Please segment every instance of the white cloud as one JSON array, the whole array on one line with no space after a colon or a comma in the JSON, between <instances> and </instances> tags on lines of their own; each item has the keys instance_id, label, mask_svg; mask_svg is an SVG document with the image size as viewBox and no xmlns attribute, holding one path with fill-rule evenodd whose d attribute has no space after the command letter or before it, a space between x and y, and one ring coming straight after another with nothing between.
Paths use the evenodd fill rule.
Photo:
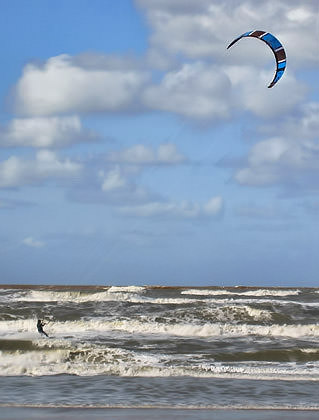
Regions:
<instances>
[{"instance_id":1,"label":"white cloud","mask_svg":"<svg viewBox=\"0 0 319 420\"><path fill-rule=\"evenodd\" d=\"M145 70L147 61L145 57L134 62L128 58L118 58L106 55L84 54L77 56L62 55L50 58L44 64L32 63L25 66L23 73L14 89L13 102L15 111L21 115L35 117L74 113L112 112L156 110L173 113L199 121L209 122L227 118L235 108L249 111L259 116L273 117L280 111L284 113L303 100L306 93L305 84L296 80L295 73L297 69L314 68L319 64L317 41L319 34L316 24L317 9L316 0L310 0L305 4L292 0L269 0L265 3L251 0L219 2L207 0L138 0L137 3L146 14L151 26L150 47L146 55L166 64L167 73L157 83L158 73L151 83L151 70ZM228 43L242 33L255 28L268 30L278 36L285 46L289 63L284 76L274 89L265 89L274 74L275 64L272 52L264 43L254 39L244 39L230 50L226 50ZM50 144L60 144L60 136L44 139L40 129L34 140L25 140L37 147L55 147ZM70 125L63 144L75 141L72 130L77 128ZM289 92L289 101L283 99ZM46 122L52 126L58 123Z\"/></svg>"},{"instance_id":2,"label":"white cloud","mask_svg":"<svg viewBox=\"0 0 319 420\"><path fill-rule=\"evenodd\" d=\"M214 216L220 214L223 210L224 205L224 201L222 197L220 196L215 196L217 197L212 197L205 205L204 203L203 209L204 213L208 215Z\"/></svg>"},{"instance_id":3,"label":"white cloud","mask_svg":"<svg viewBox=\"0 0 319 420\"><path fill-rule=\"evenodd\" d=\"M279 124L273 125L268 125L261 128L261 132L272 135L276 133L288 138L301 139L314 139L318 137L319 129L319 102L311 102L302 105L293 115L289 115L281 120Z\"/></svg>"},{"instance_id":4,"label":"white cloud","mask_svg":"<svg viewBox=\"0 0 319 420\"><path fill-rule=\"evenodd\" d=\"M127 184L127 180L126 179L121 172L120 168L117 166L106 173L103 171L99 171L99 175L102 179L102 185L101 187L103 191L111 191L123 188L128 185Z\"/></svg>"},{"instance_id":5,"label":"white cloud","mask_svg":"<svg viewBox=\"0 0 319 420\"><path fill-rule=\"evenodd\" d=\"M268 71L258 71L250 66L225 66L224 70L228 76L232 84L232 102L238 109L247 110L260 117L269 118L284 115L304 99L307 89L306 85L296 82L296 80L292 75L286 74L274 88L268 90L266 87L272 79L274 69ZM289 100L283 99L289 97Z\"/></svg>"},{"instance_id":6,"label":"white cloud","mask_svg":"<svg viewBox=\"0 0 319 420\"><path fill-rule=\"evenodd\" d=\"M203 205L196 203L185 201L179 203L175 202L169 202L155 201L135 206L123 206L119 208L120 212L125 214L148 218L149 217L170 217L185 219L192 219L204 217L217 217L222 213L224 205L222 197L218 196L210 199L208 202Z\"/></svg>"},{"instance_id":7,"label":"white cloud","mask_svg":"<svg viewBox=\"0 0 319 420\"><path fill-rule=\"evenodd\" d=\"M143 97L145 105L151 109L156 109L175 113L185 117L204 122L210 122L228 118L233 111L242 112L248 111L262 118L270 118L282 115L294 108L305 97L307 90L305 84L297 83L293 75L286 75L274 89L267 89L267 86L272 79L274 70L273 68L268 71L257 71L255 67L244 65L226 65L222 67L201 62L194 62L190 64L183 64L179 70L167 72L160 83L145 88ZM282 99L289 96L289 101Z\"/></svg>"},{"instance_id":8,"label":"white cloud","mask_svg":"<svg viewBox=\"0 0 319 420\"><path fill-rule=\"evenodd\" d=\"M100 68L87 65L85 58L77 59L67 55L62 55L48 59L43 65L29 64L24 68L23 75L15 86L14 95L14 108L19 114L30 116L46 116L63 113L84 112L98 112L126 110L131 107L137 94L147 79L146 73L140 70L132 68L127 68L118 63L118 68L113 64L108 67L102 59Z\"/></svg>"},{"instance_id":9,"label":"white cloud","mask_svg":"<svg viewBox=\"0 0 319 420\"><path fill-rule=\"evenodd\" d=\"M157 160L159 163L168 164L178 164L184 162L186 159L183 155L178 152L176 147L175 145L170 143L165 143L167 144L161 144L158 149L157 156Z\"/></svg>"},{"instance_id":10,"label":"white cloud","mask_svg":"<svg viewBox=\"0 0 319 420\"><path fill-rule=\"evenodd\" d=\"M98 138L92 131L86 130L82 127L81 119L77 116L70 116L68 117L45 117L23 118L16 118L10 121L7 126L0 131L1 140L2 146L11 146L34 147L38 148L61 147L82 141L89 141Z\"/></svg>"},{"instance_id":11,"label":"white cloud","mask_svg":"<svg viewBox=\"0 0 319 420\"><path fill-rule=\"evenodd\" d=\"M164 77L160 84L150 86L145 89L143 98L145 103L149 108L173 112L186 117L190 117L200 120L208 120L225 118L229 116L229 95L231 85L229 79L222 70L216 66L209 65L199 62L189 64L184 64L179 70L168 72Z\"/></svg>"},{"instance_id":12,"label":"white cloud","mask_svg":"<svg viewBox=\"0 0 319 420\"><path fill-rule=\"evenodd\" d=\"M302 4L298 1L292 0L270 0L257 2L253 0L240 1L230 0L223 2L213 2L209 0L190 0L186 1L174 0L137 0L138 5L146 12L150 26L153 30L150 40L151 49L176 55L181 53L190 58L195 59L212 58L224 61L226 54L225 48L232 39L249 30L258 29L270 31L275 34L284 44L289 55L289 66L293 67L318 64L319 60L317 38L318 40L318 5L317 0L309 0ZM248 56L233 52L232 57L243 64L248 60L257 65L264 65L267 58L256 44L256 49L252 42L249 47L253 53Z\"/></svg>"},{"instance_id":13,"label":"white cloud","mask_svg":"<svg viewBox=\"0 0 319 420\"><path fill-rule=\"evenodd\" d=\"M258 142L253 146L249 152L246 166L237 171L235 178L240 184L259 186L281 184L297 184L302 185L304 189L311 188L318 188L319 184L319 144L318 140L319 126L319 103L315 102L310 102L301 106L294 114L284 117L274 126L268 125L261 128L261 132L268 134L273 134L274 136Z\"/></svg>"},{"instance_id":14,"label":"white cloud","mask_svg":"<svg viewBox=\"0 0 319 420\"><path fill-rule=\"evenodd\" d=\"M27 237L22 241L24 245L35 248L40 248L45 246L45 243L42 241L35 239L32 237Z\"/></svg>"},{"instance_id":15,"label":"white cloud","mask_svg":"<svg viewBox=\"0 0 319 420\"><path fill-rule=\"evenodd\" d=\"M154 150L142 144L138 144L126 149L119 151L113 151L108 154L107 160L111 162L115 162L133 164L138 164L153 163L155 159L155 155Z\"/></svg>"},{"instance_id":16,"label":"white cloud","mask_svg":"<svg viewBox=\"0 0 319 420\"><path fill-rule=\"evenodd\" d=\"M280 138L273 138L262 141L253 146L249 154L247 167L241 169L236 173L235 178L240 184L258 186L270 185L284 183L294 183L296 179L300 181L305 177L312 176L313 181L315 179L312 175L316 174L318 179L319 173L319 146L318 141L307 139L298 139L300 140L278 137Z\"/></svg>"},{"instance_id":17,"label":"white cloud","mask_svg":"<svg viewBox=\"0 0 319 420\"><path fill-rule=\"evenodd\" d=\"M171 143L160 144L157 150L155 150L142 144L138 144L126 149L119 151L114 151L109 153L107 157L107 161L136 165L159 164L165 164L169 165L174 164L178 164L183 162L187 159L180 153L179 153L175 145Z\"/></svg>"},{"instance_id":18,"label":"white cloud","mask_svg":"<svg viewBox=\"0 0 319 420\"><path fill-rule=\"evenodd\" d=\"M192 218L198 216L200 211L199 205L186 202L178 203L154 202L150 202L145 204L137 206L123 207L119 210L123 213L137 216L142 217L167 216L177 216L185 218Z\"/></svg>"},{"instance_id":19,"label":"white cloud","mask_svg":"<svg viewBox=\"0 0 319 420\"><path fill-rule=\"evenodd\" d=\"M99 202L117 207L126 203L130 203L130 205L134 205L147 202L151 199L152 195L145 187L135 184L134 177L139 171L132 170L120 165L116 165L106 170L104 169L99 170L97 175L89 186L88 190L85 189L81 190L78 189L71 194L77 200L89 202Z\"/></svg>"},{"instance_id":20,"label":"white cloud","mask_svg":"<svg viewBox=\"0 0 319 420\"><path fill-rule=\"evenodd\" d=\"M303 6L294 8L286 13L287 18L293 22L301 23L305 22L309 24L310 22L311 24L312 16L312 11L307 7L309 6L305 5Z\"/></svg>"},{"instance_id":21,"label":"white cloud","mask_svg":"<svg viewBox=\"0 0 319 420\"><path fill-rule=\"evenodd\" d=\"M59 160L55 153L47 150L38 151L34 160L21 158L16 156L12 156L4 161L0 162L0 188L18 187L24 185L36 184L52 178L54 179L76 177L82 169L82 165L67 159Z\"/></svg>"}]
</instances>

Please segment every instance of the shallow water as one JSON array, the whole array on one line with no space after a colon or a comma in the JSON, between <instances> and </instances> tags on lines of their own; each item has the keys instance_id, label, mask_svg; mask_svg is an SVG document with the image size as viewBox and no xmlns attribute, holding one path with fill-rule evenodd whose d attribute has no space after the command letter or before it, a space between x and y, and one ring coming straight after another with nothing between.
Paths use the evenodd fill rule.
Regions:
<instances>
[{"instance_id":1,"label":"shallow water","mask_svg":"<svg viewBox=\"0 0 319 420\"><path fill-rule=\"evenodd\" d=\"M6 420L14 420L22 418L26 420L30 419L55 420L59 419L74 420L87 420L87 418L94 420L160 420L164 419L171 420L260 420L271 420L280 418L282 420L316 420L319 414L315 411L267 410L218 410L196 409L154 409L150 408L138 409L110 409L90 408L88 409L80 408L17 408L1 407L2 414Z\"/></svg>"}]
</instances>

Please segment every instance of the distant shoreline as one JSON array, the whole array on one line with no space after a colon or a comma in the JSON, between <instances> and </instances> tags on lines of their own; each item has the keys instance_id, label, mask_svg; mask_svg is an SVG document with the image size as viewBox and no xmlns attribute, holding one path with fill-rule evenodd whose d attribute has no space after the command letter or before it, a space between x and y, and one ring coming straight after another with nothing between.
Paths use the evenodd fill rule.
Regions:
<instances>
[{"instance_id":1,"label":"distant shoreline","mask_svg":"<svg viewBox=\"0 0 319 420\"><path fill-rule=\"evenodd\" d=\"M278 290L301 289L316 289L319 287L299 286L246 286L242 285L234 286L222 286L210 285L204 286L188 285L180 286L152 285L138 285L140 284L132 285L88 285L68 284L64 285L56 284L8 284L7 283L1 284L0 282L0 289L49 289L54 290L63 289L61 290L70 289L91 290L103 290L108 289L112 287L116 288L117 287L121 288L122 287L143 287L146 289L157 289L161 290L165 289L169 290L190 289L207 289L212 290L217 289L254 290L264 289L267 290Z\"/></svg>"}]
</instances>

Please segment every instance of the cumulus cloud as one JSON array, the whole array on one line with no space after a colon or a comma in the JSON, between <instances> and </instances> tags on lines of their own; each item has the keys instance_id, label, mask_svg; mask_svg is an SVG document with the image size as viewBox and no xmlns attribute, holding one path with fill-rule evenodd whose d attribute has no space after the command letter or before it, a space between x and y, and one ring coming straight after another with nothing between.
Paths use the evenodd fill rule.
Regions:
<instances>
[{"instance_id":1,"label":"cumulus cloud","mask_svg":"<svg viewBox=\"0 0 319 420\"><path fill-rule=\"evenodd\" d=\"M137 94L146 81L148 76L145 72L135 68L128 68L119 64L116 68L113 64L108 66L103 60L97 61L96 66L92 66L86 64L85 58L80 59L66 55L49 58L44 64L31 63L25 66L22 76L15 87L13 97L14 108L17 113L29 116L46 116L63 113L120 111L127 110L133 106ZM100 68L97 66L101 62Z\"/></svg>"},{"instance_id":2,"label":"cumulus cloud","mask_svg":"<svg viewBox=\"0 0 319 420\"><path fill-rule=\"evenodd\" d=\"M308 139L302 140L298 140L279 137L280 138L271 138L260 142L253 146L249 154L247 167L241 169L236 173L235 178L240 184L258 186L271 185L279 183L292 183L297 181L301 181L304 177L311 177L318 180L319 172L319 146L318 141Z\"/></svg>"},{"instance_id":3,"label":"cumulus cloud","mask_svg":"<svg viewBox=\"0 0 319 420\"><path fill-rule=\"evenodd\" d=\"M163 164L168 165L179 164L185 162L186 160L185 156L179 153L175 145L171 143L165 143L158 146L157 150L142 144L138 144L120 151L115 151L108 153L107 160L111 162L115 162L127 164L139 165Z\"/></svg>"},{"instance_id":4,"label":"cumulus cloud","mask_svg":"<svg viewBox=\"0 0 319 420\"><path fill-rule=\"evenodd\" d=\"M292 184L301 185L306 188L319 188L319 144L318 140L319 126L319 103L312 102L307 104L303 104L294 116L289 115L274 127L271 126L263 127L262 131L266 133L277 134L277 136L273 136L260 141L253 146L249 152L245 166L238 170L235 176L236 181L243 185L247 185L262 186L280 184Z\"/></svg>"},{"instance_id":5,"label":"cumulus cloud","mask_svg":"<svg viewBox=\"0 0 319 420\"><path fill-rule=\"evenodd\" d=\"M62 179L78 176L82 168L81 164L72 161L68 159L60 160L54 152L46 150L37 152L35 159L25 159L16 156L12 156L4 161L0 162L0 188L19 187L25 185L37 184L49 179Z\"/></svg>"},{"instance_id":6,"label":"cumulus cloud","mask_svg":"<svg viewBox=\"0 0 319 420\"><path fill-rule=\"evenodd\" d=\"M292 71L288 71L275 89L265 89L273 76L275 65L273 55L269 61L269 68L255 69L261 63L259 58L255 64L246 59L235 65L230 57L234 54L229 54L222 64L213 64L208 60L198 60L180 64L163 74L162 79L158 80L158 76L151 81L150 75L136 66L126 67L120 62L110 64L106 57L100 57L94 65L86 63L89 58L63 55L51 58L43 65L28 64L25 68L22 76L15 86L13 98L14 108L17 113L31 117L30 119L15 119L3 133L5 141L17 144L25 143L41 147L49 147L62 144L69 144L85 137L91 138L95 134L84 131L78 117L55 118L51 116L66 113L120 112L127 111L156 110L174 113L197 121L212 122L229 117L234 109L247 110L259 116L270 117L275 116L279 109L283 113L289 110L304 98L307 91L303 83L297 83ZM289 101L281 100L289 91ZM23 139L21 127L27 130ZM48 131L48 136L44 135L44 130Z\"/></svg>"},{"instance_id":7,"label":"cumulus cloud","mask_svg":"<svg viewBox=\"0 0 319 420\"><path fill-rule=\"evenodd\" d=\"M32 237L26 237L22 242L23 244L29 247L36 248L40 248L45 246L45 243L42 241L36 239Z\"/></svg>"},{"instance_id":8,"label":"cumulus cloud","mask_svg":"<svg viewBox=\"0 0 319 420\"><path fill-rule=\"evenodd\" d=\"M127 149L121 152L116 157L118 163L112 165L108 168L100 169L88 184L80 184L70 191L68 195L70 199L77 201L91 203L98 203L112 207L114 212L121 214L135 217L156 218L201 219L217 218L223 215L224 207L224 199L220 196L211 197L206 203L199 203L186 200L180 202L163 196L152 191L149 188L139 184L135 179L145 167L144 165L153 162L158 162L159 157L165 158L164 162L171 162L172 158L170 153L165 149L160 153L161 148L159 147L156 154L152 148L146 150L154 152L148 154L144 149L141 153L125 154L132 149ZM137 170L131 170L131 162L133 162L133 167L137 166ZM129 160L130 164L127 168L126 162ZM167 152L169 155L169 160L167 157Z\"/></svg>"},{"instance_id":9,"label":"cumulus cloud","mask_svg":"<svg viewBox=\"0 0 319 420\"><path fill-rule=\"evenodd\" d=\"M101 187L102 191L113 191L118 189L122 189L128 185L127 179L122 174L119 166L118 166L105 173L103 170L99 171L99 175L102 179L102 185Z\"/></svg>"},{"instance_id":10,"label":"cumulus cloud","mask_svg":"<svg viewBox=\"0 0 319 420\"><path fill-rule=\"evenodd\" d=\"M137 144L131 147L122 150L110 152L106 157L106 162L110 168L98 170L98 176L99 188L103 193L104 198L102 201L116 205L123 205L123 203L129 203L131 205L147 204L160 198L142 186L138 185L135 181L136 176L140 174L144 168L150 165L177 165L186 161L185 156L179 153L175 145L171 143L164 143L155 148L141 144ZM99 197L97 192L94 197Z\"/></svg>"},{"instance_id":11,"label":"cumulus cloud","mask_svg":"<svg viewBox=\"0 0 319 420\"><path fill-rule=\"evenodd\" d=\"M143 98L145 103L149 108L173 112L184 116L201 120L225 118L229 116L229 94L231 85L229 79L222 70L215 66L209 65L199 62L188 64L184 64L179 70L168 72L159 84L150 86L145 89Z\"/></svg>"},{"instance_id":12,"label":"cumulus cloud","mask_svg":"<svg viewBox=\"0 0 319 420\"><path fill-rule=\"evenodd\" d=\"M117 164L106 167L90 173L88 171L84 183L80 183L74 189L70 190L68 194L70 199L77 201L89 203L98 203L115 207L125 204L128 205L137 205L148 202L150 200L154 199L154 195L146 188L136 183L135 176L140 171L132 171L124 166Z\"/></svg>"},{"instance_id":13,"label":"cumulus cloud","mask_svg":"<svg viewBox=\"0 0 319 420\"><path fill-rule=\"evenodd\" d=\"M160 217L169 218L171 217L185 219L192 219L206 217L215 217L220 216L223 210L224 204L222 197L217 196L212 198L206 203L203 205L196 203L185 201L179 203L170 201L168 202L159 201L149 202L142 205L134 206L124 206L120 207L119 211L124 214L147 218L150 217Z\"/></svg>"},{"instance_id":14,"label":"cumulus cloud","mask_svg":"<svg viewBox=\"0 0 319 420\"><path fill-rule=\"evenodd\" d=\"M279 123L274 126L273 125L269 125L261 127L260 131L265 134L272 135L280 133L280 135L290 138L299 139L297 138L310 139L314 139L318 137L319 129L319 102L310 102L301 105L296 111L293 115L288 115L284 118Z\"/></svg>"},{"instance_id":15,"label":"cumulus cloud","mask_svg":"<svg viewBox=\"0 0 319 420\"><path fill-rule=\"evenodd\" d=\"M7 147L12 146L32 147L41 148L49 148L62 147L83 141L92 141L96 140L98 136L92 131L84 129L79 116L69 116L67 117L45 117L23 118L15 118L8 123L8 125L0 130L0 144Z\"/></svg>"},{"instance_id":16,"label":"cumulus cloud","mask_svg":"<svg viewBox=\"0 0 319 420\"><path fill-rule=\"evenodd\" d=\"M273 75L273 69L269 71L258 71L250 66L226 66L224 69L230 80L232 85L232 104L241 110L247 110L259 117L270 118L284 115L291 110L304 99L307 92L307 88L305 84L301 83L297 83L295 77L286 73L275 88L271 89L265 88L271 80Z\"/></svg>"},{"instance_id":17,"label":"cumulus cloud","mask_svg":"<svg viewBox=\"0 0 319 420\"><path fill-rule=\"evenodd\" d=\"M252 0L217 2L192 0L185 2L178 0L137 0L137 3L146 14L152 30L150 38L150 57L171 56L171 66L167 65L167 72L160 83L145 87L144 102L149 108L176 113L184 117L211 122L228 117L234 111L248 111L259 117L272 118L290 111L305 98L308 91L305 83L296 79L295 73L297 69L316 68L319 63L318 46L314 32L319 30L316 25L317 7L316 1L312 0L302 5L296 0L272 0L257 3ZM250 29L259 29L271 31L283 42L288 56L288 66L284 76L275 89L265 89L274 76L275 62L273 54L268 46L255 39L244 39L230 50L225 50L231 40ZM176 65L178 59L187 63ZM289 100L283 100L289 96Z\"/></svg>"},{"instance_id":18,"label":"cumulus cloud","mask_svg":"<svg viewBox=\"0 0 319 420\"><path fill-rule=\"evenodd\" d=\"M209 0L188 0L187 2L178 0L137 0L137 4L145 11L150 25L153 31L150 40L151 48L169 54L184 54L187 58L197 59L210 58L225 61L225 47L232 39L248 30L258 29L267 30L277 35L284 44L289 54L289 62L292 67L311 65L318 65L319 61L317 41L318 35L317 19L318 13L318 5L316 0L310 0L302 4L296 0L270 0L266 2L257 2L253 0L240 1L232 0L225 2L213 2ZM252 42L249 47L253 53L248 57L257 65L263 64L267 58L257 46ZM238 54L234 51L231 58L242 64L248 59L246 55Z\"/></svg>"},{"instance_id":19,"label":"cumulus cloud","mask_svg":"<svg viewBox=\"0 0 319 420\"><path fill-rule=\"evenodd\" d=\"M144 103L148 108L175 113L188 118L209 123L227 118L234 112L243 112L248 111L261 118L272 118L284 114L292 109L303 100L307 92L306 84L298 83L293 75L286 75L275 89L267 89L267 85L271 80L274 72L273 68L268 71L256 71L255 67L244 65L226 65L222 67L202 62L193 62L181 66L178 70L167 72L160 83L151 85L145 88L143 96ZM282 100L289 95L289 100Z\"/></svg>"},{"instance_id":20,"label":"cumulus cloud","mask_svg":"<svg viewBox=\"0 0 319 420\"><path fill-rule=\"evenodd\" d=\"M217 196L213 197L204 204L203 209L204 214L214 216L221 214L223 210L224 206L224 201L222 197L220 196Z\"/></svg>"},{"instance_id":21,"label":"cumulus cloud","mask_svg":"<svg viewBox=\"0 0 319 420\"><path fill-rule=\"evenodd\" d=\"M156 110L173 113L199 121L212 122L229 117L234 109L248 110L258 116L273 117L278 111L285 112L304 99L306 93L305 84L296 81L295 73L297 69L314 68L319 64L318 46L317 1L313 0L301 5L298 0L269 0L265 2L257 2L253 0L214 2L210 0L137 0L140 9L145 12L150 26L150 47L147 54L166 64L166 72L160 81L159 73L153 73L153 81L151 76L156 64L143 58L133 60L126 57L114 57L102 54L62 55L50 58L42 64L36 63L27 64L13 91L12 100L15 113L35 118L74 113L90 113ZM275 89L265 89L272 78L275 66L273 54L265 44L255 39L244 39L227 52L226 47L230 41L243 32L254 28L272 31L285 45L288 58L288 65L285 75ZM60 144L59 133L56 139L43 139L39 133L31 143L51 148L51 143ZM63 124L68 124L65 143L69 144L76 140L72 132L77 130L73 122L65 120ZM61 122L46 121L52 126L59 124L58 131L62 131ZM8 137L14 131L14 127L9 127ZM289 92L289 100L282 100ZM22 121L17 120L15 124L21 125Z\"/></svg>"}]
</instances>

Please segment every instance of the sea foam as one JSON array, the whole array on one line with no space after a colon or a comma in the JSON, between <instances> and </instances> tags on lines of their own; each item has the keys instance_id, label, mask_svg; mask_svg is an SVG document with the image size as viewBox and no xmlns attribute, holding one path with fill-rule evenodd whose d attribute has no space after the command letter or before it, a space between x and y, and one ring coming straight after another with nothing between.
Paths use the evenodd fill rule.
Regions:
<instances>
[{"instance_id":1,"label":"sea foam","mask_svg":"<svg viewBox=\"0 0 319 420\"><path fill-rule=\"evenodd\" d=\"M319 324L298 324L286 325L274 324L270 325L240 324L226 323L222 322L198 324L177 322L173 323L158 322L147 320L132 320L126 319L109 321L102 318L95 318L91 320L68 321L58 322L52 322L47 328L48 335L73 336L77 338L107 334L111 332L121 332L129 334L156 335L160 335L186 337L209 337L232 336L270 336L302 338L303 337L319 337ZM29 320L0 321L0 336L19 339L37 336L35 320L27 319Z\"/></svg>"}]
</instances>

